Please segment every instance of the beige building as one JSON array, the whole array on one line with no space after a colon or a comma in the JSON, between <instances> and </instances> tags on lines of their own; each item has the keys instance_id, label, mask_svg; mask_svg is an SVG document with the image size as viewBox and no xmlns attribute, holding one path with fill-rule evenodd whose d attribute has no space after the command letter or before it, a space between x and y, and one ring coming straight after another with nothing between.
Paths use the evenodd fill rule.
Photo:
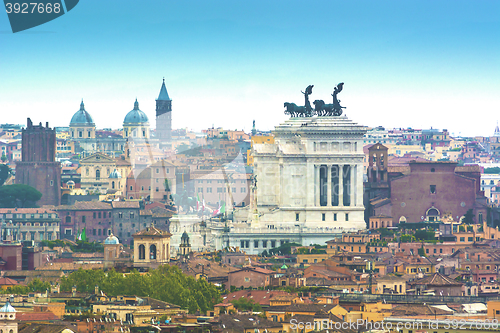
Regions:
<instances>
[{"instance_id":1,"label":"beige building","mask_svg":"<svg viewBox=\"0 0 500 333\"><path fill-rule=\"evenodd\" d=\"M391 275L387 275L382 277L377 278L377 286L376 293L379 294L389 293L392 294L399 294L403 295L406 294L406 280L402 278L395 276Z\"/></svg>"},{"instance_id":2,"label":"beige building","mask_svg":"<svg viewBox=\"0 0 500 333\"><path fill-rule=\"evenodd\" d=\"M81 180L81 188L88 191L93 191L105 194L110 186L110 180L109 178L111 174L116 168L116 163L114 158L99 152L98 152L80 160Z\"/></svg>"},{"instance_id":3,"label":"beige building","mask_svg":"<svg viewBox=\"0 0 500 333\"><path fill-rule=\"evenodd\" d=\"M163 264L170 262L170 239L171 235L169 232L157 229L153 225L133 235L134 243L134 267L143 268L156 268Z\"/></svg>"}]
</instances>

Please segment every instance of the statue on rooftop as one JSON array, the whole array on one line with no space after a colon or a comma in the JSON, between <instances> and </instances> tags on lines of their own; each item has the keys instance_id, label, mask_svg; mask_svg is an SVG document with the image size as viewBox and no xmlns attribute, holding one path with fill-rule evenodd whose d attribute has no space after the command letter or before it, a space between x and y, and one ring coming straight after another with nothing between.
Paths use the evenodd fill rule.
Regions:
<instances>
[{"instance_id":1,"label":"statue on rooftop","mask_svg":"<svg viewBox=\"0 0 500 333\"><path fill-rule=\"evenodd\" d=\"M340 116L342 113L342 108L346 108L340 105L340 100L337 99L337 95L342 91L344 83L343 82L336 85L338 86L334 88L334 92L332 93L333 101L333 115L336 116Z\"/></svg>"},{"instance_id":2,"label":"statue on rooftop","mask_svg":"<svg viewBox=\"0 0 500 333\"><path fill-rule=\"evenodd\" d=\"M309 95L312 94L312 89L315 85L309 85L305 90L305 92L301 91L304 95L305 99L305 105L303 106L298 106L294 103L285 102L284 105L286 109L284 113L288 114L292 117L312 117L313 115L312 109L311 105L309 101Z\"/></svg>"}]
</instances>

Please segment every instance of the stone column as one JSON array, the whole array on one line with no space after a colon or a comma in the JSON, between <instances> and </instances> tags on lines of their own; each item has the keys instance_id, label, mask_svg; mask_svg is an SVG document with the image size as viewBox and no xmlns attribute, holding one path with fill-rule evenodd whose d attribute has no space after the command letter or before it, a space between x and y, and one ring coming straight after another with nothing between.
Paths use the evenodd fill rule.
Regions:
<instances>
[{"instance_id":1,"label":"stone column","mask_svg":"<svg viewBox=\"0 0 500 333\"><path fill-rule=\"evenodd\" d=\"M339 170L339 180L338 189L339 193L338 194L339 202L339 206L343 206L343 169L344 165L343 164L339 164L338 166Z\"/></svg>"},{"instance_id":2,"label":"stone column","mask_svg":"<svg viewBox=\"0 0 500 333\"><path fill-rule=\"evenodd\" d=\"M357 169L355 164L351 165L350 166L350 190L351 206L355 207L357 204L357 188L356 190L357 176L356 178Z\"/></svg>"},{"instance_id":3,"label":"stone column","mask_svg":"<svg viewBox=\"0 0 500 333\"><path fill-rule=\"evenodd\" d=\"M331 165L327 165L327 204L326 206L331 206L331 202L332 198L331 193L332 195L332 188L331 169Z\"/></svg>"},{"instance_id":4,"label":"stone column","mask_svg":"<svg viewBox=\"0 0 500 333\"><path fill-rule=\"evenodd\" d=\"M363 206L363 194L364 190L363 183L363 173L358 171L356 174L357 178L356 183L356 192L357 200L356 202L357 206ZM361 171L362 169L362 164L357 164L356 166L357 170L359 167Z\"/></svg>"},{"instance_id":5,"label":"stone column","mask_svg":"<svg viewBox=\"0 0 500 333\"><path fill-rule=\"evenodd\" d=\"M321 195L320 186L320 168L318 165L314 165L314 186L315 192L314 190L315 196L315 205L316 207L320 206L320 193Z\"/></svg>"}]
</instances>

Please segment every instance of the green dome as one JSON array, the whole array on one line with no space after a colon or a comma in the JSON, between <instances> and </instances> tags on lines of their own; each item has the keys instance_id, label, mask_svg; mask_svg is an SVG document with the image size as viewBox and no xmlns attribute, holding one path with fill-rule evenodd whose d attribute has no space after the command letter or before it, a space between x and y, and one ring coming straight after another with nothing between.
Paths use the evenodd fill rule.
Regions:
<instances>
[{"instance_id":1,"label":"green dome","mask_svg":"<svg viewBox=\"0 0 500 333\"><path fill-rule=\"evenodd\" d=\"M137 101L137 99L134 104L134 109L129 112L126 116L124 120L124 125L129 124L135 124L148 123L148 120L149 121L147 116L144 112L139 109L139 105Z\"/></svg>"},{"instance_id":2,"label":"green dome","mask_svg":"<svg viewBox=\"0 0 500 333\"><path fill-rule=\"evenodd\" d=\"M84 109L84 106L83 99L80 106L80 110L75 113L72 118L70 122L70 126L73 125L94 125L93 119L92 118L90 114Z\"/></svg>"}]
</instances>

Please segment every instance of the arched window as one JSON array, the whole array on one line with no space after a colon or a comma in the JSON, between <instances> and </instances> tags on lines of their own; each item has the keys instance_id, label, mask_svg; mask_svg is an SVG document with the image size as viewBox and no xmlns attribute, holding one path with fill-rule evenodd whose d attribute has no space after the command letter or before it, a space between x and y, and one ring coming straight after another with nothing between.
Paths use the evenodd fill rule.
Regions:
<instances>
[{"instance_id":1,"label":"arched window","mask_svg":"<svg viewBox=\"0 0 500 333\"><path fill-rule=\"evenodd\" d=\"M155 246L154 244L150 246L150 259L156 259L156 244Z\"/></svg>"},{"instance_id":2,"label":"arched window","mask_svg":"<svg viewBox=\"0 0 500 333\"><path fill-rule=\"evenodd\" d=\"M431 207L426 213L428 222L429 221L438 221L440 216L440 214L438 210L434 207Z\"/></svg>"},{"instance_id":3,"label":"arched window","mask_svg":"<svg viewBox=\"0 0 500 333\"><path fill-rule=\"evenodd\" d=\"M144 260L145 258L145 247L142 243L140 246L139 244L139 260Z\"/></svg>"},{"instance_id":4,"label":"arched window","mask_svg":"<svg viewBox=\"0 0 500 333\"><path fill-rule=\"evenodd\" d=\"M405 216L401 216L399 220L399 223L406 223L407 221Z\"/></svg>"},{"instance_id":5,"label":"arched window","mask_svg":"<svg viewBox=\"0 0 500 333\"><path fill-rule=\"evenodd\" d=\"M96 179L99 180L100 178L100 171L98 168L96 171Z\"/></svg>"},{"instance_id":6,"label":"arched window","mask_svg":"<svg viewBox=\"0 0 500 333\"><path fill-rule=\"evenodd\" d=\"M483 223L483 215L484 214L480 213L478 215L478 223L481 224Z\"/></svg>"},{"instance_id":7,"label":"arched window","mask_svg":"<svg viewBox=\"0 0 500 333\"><path fill-rule=\"evenodd\" d=\"M112 181L112 189L116 188L115 187L115 183L116 182Z\"/></svg>"}]
</instances>

